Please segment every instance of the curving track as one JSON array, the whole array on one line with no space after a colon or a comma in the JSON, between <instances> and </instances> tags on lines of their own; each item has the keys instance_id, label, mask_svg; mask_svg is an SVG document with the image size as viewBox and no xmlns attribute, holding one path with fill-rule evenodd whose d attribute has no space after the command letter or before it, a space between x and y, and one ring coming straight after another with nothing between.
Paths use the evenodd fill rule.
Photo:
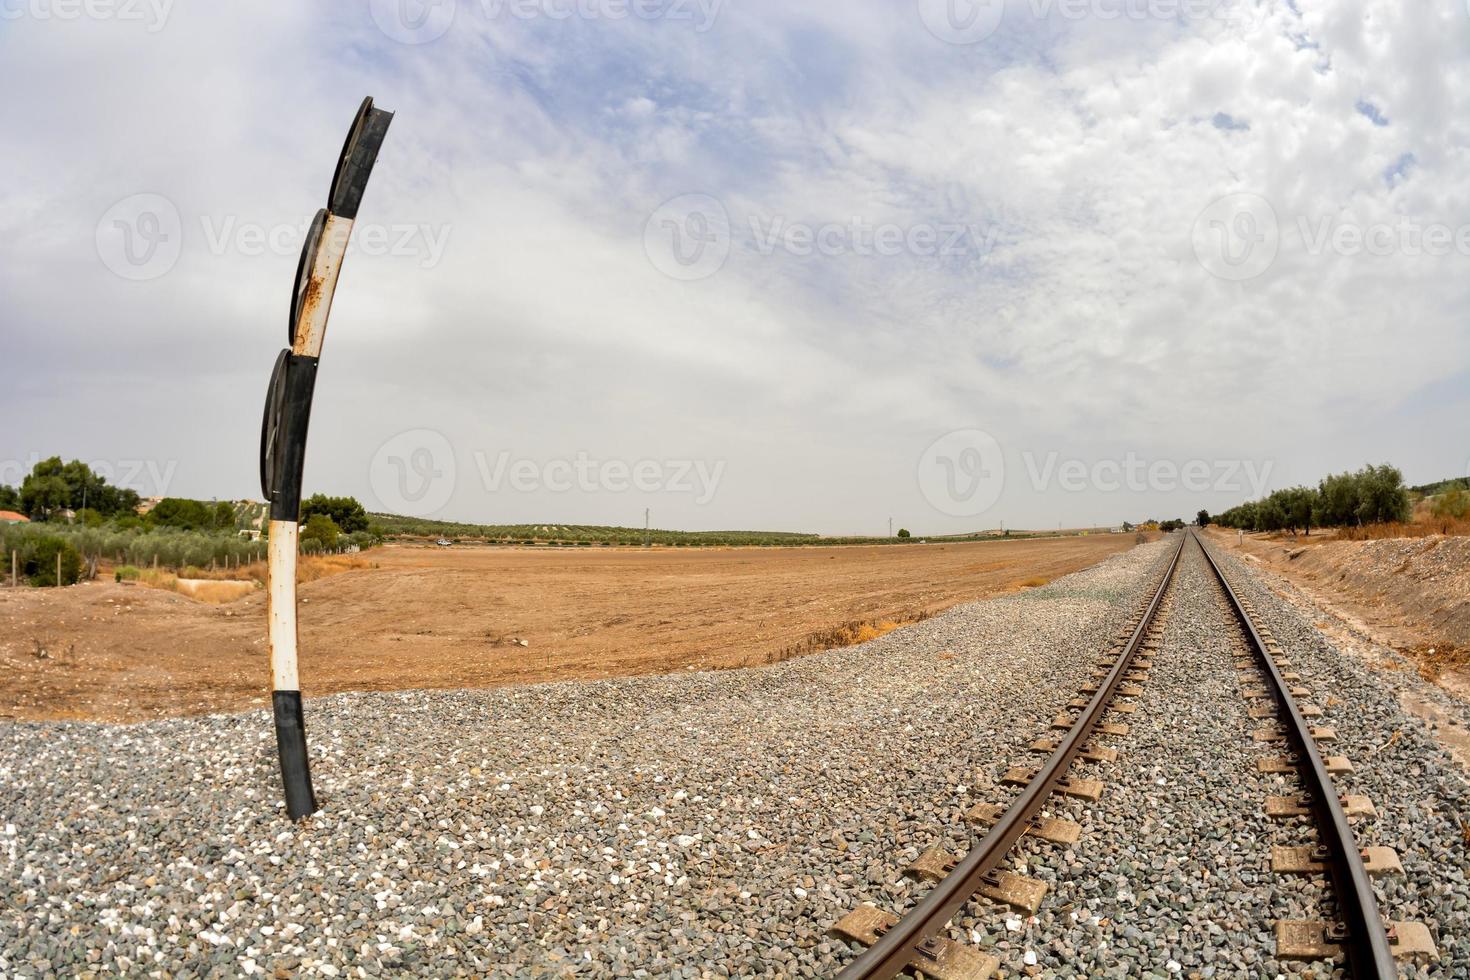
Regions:
<instances>
[{"instance_id":1,"label":"curving track","mask_svg":"<svg viewBox=\"0 0 1470 980\"><path fill-rule=\"evenodd\" d=\"M1033 914L1045 895L1046 884L997 870L1025 834L1069 846L1081 837L1081 825L1042 815L1055 793L1097 801L1104 791L1101 781L1068 775L1075 762L1116 763L1120 755L1102 740L1128 733L1126 719L1137 707L1130 699L1142 694L1176 574L1183 560L1201 560L1219 587L1224 622L1234 623L1242 695L1256 702L1249 715L1266 723L1253 737L1265 749L1286 754L1261 757L1258 770L1296 779L1301 787L1293 796L1266 798L1265 812L1276 820L1310 816L1312 827L1302 828L1315 843L1271 846L1269 863L1276 874L1327 874L1338 921L1279 921L1274 925L1278 959L1343 959L1353 977L1397 978L1395 955L1434 955L1428 928L1418 923L1384 923L1369 875L1394 872L1399 861L1391 848L1359 849L1350 819L1371 814L1372 806L1364 797L1339 796L1331 771L1352 771L1347 760L1325 754L1318 744L1334 737L1332 729L1310 724L1322 709L1295 700L1305 694L1282 647L1254 620L1251 602L1241 597L1204 543L1191 530L1181 535L1160 576L1097 665L1092 682L1054 724L1060 739L1038 739L1031 749L1048 754L1040 769L1013 768L1002 781L1022 787L1008 806L980 804L967 815L972 823L989 826L962 856L931 848L905 871L910 876L933 882L933 887L901 916L864 904L833 925L832 933L862 950L839 975L845 980L893 977L905 972L946 980L976 980L994 975L999 962L983 951L945 935L953 918L971 902L992 901Z\"/></svg>"}]
</instances>

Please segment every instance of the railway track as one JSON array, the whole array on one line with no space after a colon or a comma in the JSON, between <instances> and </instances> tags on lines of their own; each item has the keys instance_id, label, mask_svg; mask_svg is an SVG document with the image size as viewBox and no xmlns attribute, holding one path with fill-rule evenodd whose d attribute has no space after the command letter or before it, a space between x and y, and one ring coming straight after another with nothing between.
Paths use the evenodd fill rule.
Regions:
<instances>
[{"instance_id":1,"label":"railway track","mask_svg":"<svg viewBox=\"0 0 1470 980\"><path fill-rule=\"evenodd\" d=\"M1182 533L1160 576L1096 664L1091 681L1052 723L1052 734L1036 739L1030 750L1046 757L1039 769L1015 765L1000 781L1020 788L1008 805L978 803L965 817L979 832L962 856L931 847L904 872L933 886L902 916L864 904L834 923L831 933L862 950L839 975L844 980L888 978L907 973L943 980L982 980L997 973L999 961L983 950L946 936L952 919L971 903L995 903L1033 915L1044 899L1046 883L999 870L1019 841L1027 836L1062 846L1081 845L1082 825L1043 814L1058 793L1102 806L1104 782L1071 774L1075 764L1126 764L1108 740L1128 735L1128 722L1147 683L1176 575L1187 555L1202 563L1217 588L1223 622L1230 624L1240 694L1260 728L1240 735L1258 744L1257 772L1296 784L1287 795L1269 795L1263 801L1264 814L1279 826L1275 840L1261 856L1275 874L1326 876L1337 920L1276 921L1276 957L1282 960L1343 960L1354 978L1397 978L1396 957L1434 956L1434 944L1425 924L1383 920L1370 880L1373 875L1403 872L1391 847L1359 848L1353 822L1373 819L1373 804L1365 797L1339 794L1332 777L1352 772L1350 760L1326 753L1336 731L1319 722L1323 709L1296 699L1310 696L1287 655L1266 627L1257 624L1253 602L1238 592L1204 543L1191 531Z\"/></svg>"}]
</instances>

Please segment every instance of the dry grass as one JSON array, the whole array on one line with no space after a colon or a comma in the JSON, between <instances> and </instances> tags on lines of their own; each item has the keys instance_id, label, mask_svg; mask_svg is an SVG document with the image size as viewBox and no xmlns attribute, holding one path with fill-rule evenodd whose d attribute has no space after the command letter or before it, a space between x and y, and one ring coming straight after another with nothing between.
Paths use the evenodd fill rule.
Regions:
<instances>
[{"instance_id":1,"label":"dry grass","mask_svg":"<svg viewBox=\"0 0 1470 980\"><path fill-rule=\"evenodd\" d=\"M1049 584L1050 579L1043 577L1030 577L1020 582L1019 586L1023 588L1029 588L1042 587Z\"/></svg>"},{"instance_id":2,"label":"dry grass","mask_svg":"<svg viewBox=\"0 0 1470 980\"><path fill-rule=\"evenodd\" d=\"M1395 538L1419 538L1433 535L1462 536L1470 535L1470 520L1448 518L1442 519L1427 517L1407 523L1396 522L1344 527L1337 529L1337 536L1339 540L1362 541Z\"/></svg>"},{"instance_id":3,"label":"dry grass","mask_svg":"<svg viewBox=\"0 0 1470 980\"><path fill-rule=\"evenodd\" d=\"M1437 644L1433 646L1406 647L1400 650L1416 664L1419 673L1426 681L1437 682L1445 671L1464 672L1470 669L1470 649L1458 648L1450 644Z\"/></svg>"},{"instance_id":4,"label":"dry grass","mask_svg":"<svg viewBox=\"0 0 1470 980\"><path fill-rule=\"evenodd\" d=\"M182 594L203 602L214 604L233 602L250 594L258 588L258 584L250 580L221 580L176 578L173 589Z\"/></svg>"},{"instance_id":5,"label":"dry grass","mask_svg":"<svg viewBox=\"0 0 1470 980\"><path fill-rule=\"evenodd\" d=\"M853 621L815 631L794 644L768 654L766 662L773 663L826 650L850 646L876 639L902 626L922 621L932 614L925 610L915 612L903 613L892 619Z\"/></svg>"},{"instance_id":6,"label":"dry grass","mask_svg":"<svg viewBox=\"0 0 1470 980\"><path fill-rule=\"evenodd\" d=\"M221 604L235 601L255 591L259 584L251 580L232 580L189 578L179 576L167 571L141 568L133 580L146 587L174 592L209 604Z\"/></svg>"},{"instance_id":7,"label":"dry grass","mask_svg":"<svg viewBox=\"0 0 1470 980\"><path fill-rule=\"evenodd\" d=\"M298 557L297 570L297 583L307 583L352 570L376 568L377 564L356 555L304 556ZM183 578L230 581L252 580L263 586L268 580L268 567L265 561L257 561L230 569L203 569L192 567L184 569Z\"/></svg>"},{"instance_id":8,"label":"dry grass","mask_svg":"<svg viewBox=\"0 0 1470 980\"><path fill-rule=\"evenodd\" d=\"M135 580L143 586L174 592L207 603L218 604L236 601L265 586L268 576L266 562L254 562L232 570L186 567L181 576L170 571L147 568L138 570ZM351 554L324 556L303 556L297 561L297 584L308 583L349 571L378 567L375 563Z\"/></svg>"}]
</instances>

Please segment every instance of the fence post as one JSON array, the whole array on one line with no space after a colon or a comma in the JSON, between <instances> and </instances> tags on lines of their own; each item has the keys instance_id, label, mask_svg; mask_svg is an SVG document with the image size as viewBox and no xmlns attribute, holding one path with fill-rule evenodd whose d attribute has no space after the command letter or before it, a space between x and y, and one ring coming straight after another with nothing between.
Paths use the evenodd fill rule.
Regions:
<instances>
[{"instance_id":1,"label":"fence post","mask_svg":"<svg viewBox=\"0 0 1470 980\"><path fill-rule=\"evenodd\" d=\"M18 587L18 550L12 550L11 575L11 583L12 587Z\"/></svg>"},{"instance_id":2,"label":"fence post","mask_svg":"<svg viewBox=\"0 0 1470 980\"><path fill-rule=\"evenodd\" d=\"M56 557L56 576L57 580L56 587L62 587L62 555L59 550Z\"/></svg>"}]
</instances>

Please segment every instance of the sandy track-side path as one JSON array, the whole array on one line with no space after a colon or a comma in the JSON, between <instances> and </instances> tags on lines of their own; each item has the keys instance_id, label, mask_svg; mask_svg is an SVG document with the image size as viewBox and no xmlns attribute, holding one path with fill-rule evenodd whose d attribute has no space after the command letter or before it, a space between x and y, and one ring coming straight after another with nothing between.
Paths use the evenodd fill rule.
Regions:
<instances>
[{"instance_id":1,"label":"sandy track-side path","mask_svg":"<svg viewBox=\"0 0 1470 980\"><path fill-rule=\"evenodd\" d=\"M308 697L350 691L489 687L547 680L581 679L765 664L817 633L854 621L902 620L1054 579L1133 547L1133 534L960 544L780 549L596 549L382 548L367 555L376 565L302 586L302 683ZM263 595L219 606L149 588L98 582L62 590L0 589L0 718L133 721L264 705L269 685Z\"/></svg>"}]
</instances>

